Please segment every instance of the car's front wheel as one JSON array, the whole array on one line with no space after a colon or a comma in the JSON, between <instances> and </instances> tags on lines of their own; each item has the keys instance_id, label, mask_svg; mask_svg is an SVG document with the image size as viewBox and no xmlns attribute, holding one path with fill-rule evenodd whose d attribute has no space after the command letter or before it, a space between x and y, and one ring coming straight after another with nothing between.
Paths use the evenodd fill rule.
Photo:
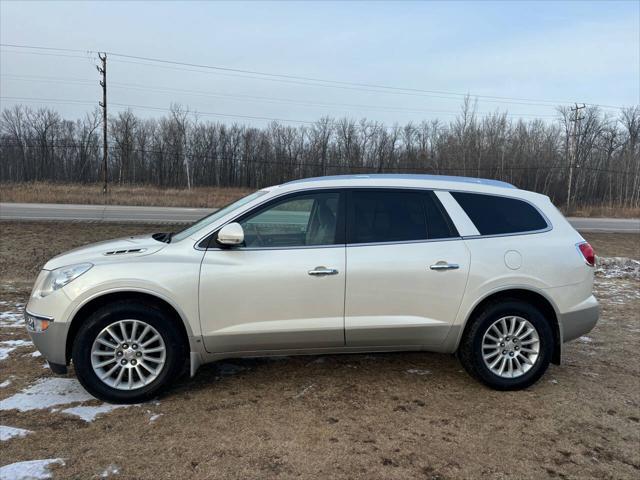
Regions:
<instances>
[{"instance_id":1,"label":"car's front wheel","mask_svg":"<svg viewBox=\"0 0 640 480\"><path fill-rule=\"evenodd\" d=\"M72 357L77 377L88 392L100 399L114 403L134 403L146 400L155 396L179 373L184 363L185 349L181 340L182 336L174 320L154 305L126 301L107 305L97 310L85 320L73 343Z\"/></svg>"},{"instance_id":2,"label":"car's front wheel","mask_svg":"<svg viewBox=\"0 0 640 480\"><path fill-rule=\"evenodd\" d=\"M474 318L464 334L458 351L458 355L465 369L473 376L490 387L500 390L517 390L526 388L536 382L547 370L552 356L554 336L549 323L540 311L531 304L513 299L490 305Z\"/></svg>"}]
</instances>

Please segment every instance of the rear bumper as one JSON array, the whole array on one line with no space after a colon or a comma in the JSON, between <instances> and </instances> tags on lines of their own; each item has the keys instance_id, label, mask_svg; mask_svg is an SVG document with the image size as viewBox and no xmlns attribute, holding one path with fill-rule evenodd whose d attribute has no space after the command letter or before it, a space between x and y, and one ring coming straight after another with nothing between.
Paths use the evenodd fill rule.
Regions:
<instances>
[{"instance_id":1,"label":"rear bumper","mask_svg":"<svg viewBox=\"0 0 640 480\"><path fill-rule=\"evenodd\" d=\"M584 302L579 305L577 309L559 315L558 319L563 343L577 338L591 331L598 321L599 315L599 305L595 297L591 296Z\"/></svg>"}]
</instances>

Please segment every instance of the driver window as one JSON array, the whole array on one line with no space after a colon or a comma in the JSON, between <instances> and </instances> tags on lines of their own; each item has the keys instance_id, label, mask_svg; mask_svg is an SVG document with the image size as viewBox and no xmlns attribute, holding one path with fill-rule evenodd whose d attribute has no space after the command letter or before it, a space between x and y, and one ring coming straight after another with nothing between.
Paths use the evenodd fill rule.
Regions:
<instances>
[{"instance_id":1,"label":"driver window","mask_svg":"<svg viewBox=\"0 0 640 480\"><path fill-rule=\"evenodd\" d=\"M239 222L244 229L245 239L245 247L253 248L276 247L291 247L325 245L335 244L339 197L339 193L312 193L283 200Z\"/></svg>"}]
</instances>

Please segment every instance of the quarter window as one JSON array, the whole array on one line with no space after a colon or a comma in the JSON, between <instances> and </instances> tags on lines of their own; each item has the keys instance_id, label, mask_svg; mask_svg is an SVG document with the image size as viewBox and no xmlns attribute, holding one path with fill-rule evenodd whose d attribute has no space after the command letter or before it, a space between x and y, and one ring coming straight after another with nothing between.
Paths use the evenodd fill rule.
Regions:
<instances>
[{"instance_id":1,"label":"quarter window","mask_svg":"<svg viewBox=\"0 0 640 480\"><path fill-rule=\"evenodd\" d=\"M513 198L491 195L461 192L450 192L475 225L481 235L490 235L520 233L542 230L548 227L547 223L537 209L527 202Z\"/></svg>"},{"instance_id":2,"label":"quarter window","mask_svg":"<svg viewBox=\"0 0 640 480\"><path fill-rule=\"evenodd\" d=\"M239 222L245 231L245 247L261 248L270 247L292 247L326 245L334 244L336 240L339 200L339 193L315 193L303 195L297 195L268 206L255 214L251 214Z\"/></svg>"}]
</instances>

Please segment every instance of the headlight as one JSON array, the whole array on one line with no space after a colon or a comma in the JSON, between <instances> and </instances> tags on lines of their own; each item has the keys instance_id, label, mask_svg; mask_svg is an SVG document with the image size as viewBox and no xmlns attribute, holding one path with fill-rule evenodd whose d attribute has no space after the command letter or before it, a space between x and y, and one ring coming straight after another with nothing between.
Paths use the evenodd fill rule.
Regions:
<instances>
[{"instance_id":1,"label":"headlight","mask_svg":"<svg viewBox=\"0 0 640 480\"><path fill-rule=\"evenodd\" d=\"M66 285L88 271L94 265L90 263L82 263L58 268L49 272L42 281L41 285L36 285L33 296L45 297Z\"/></svg>"}]
</instances>

